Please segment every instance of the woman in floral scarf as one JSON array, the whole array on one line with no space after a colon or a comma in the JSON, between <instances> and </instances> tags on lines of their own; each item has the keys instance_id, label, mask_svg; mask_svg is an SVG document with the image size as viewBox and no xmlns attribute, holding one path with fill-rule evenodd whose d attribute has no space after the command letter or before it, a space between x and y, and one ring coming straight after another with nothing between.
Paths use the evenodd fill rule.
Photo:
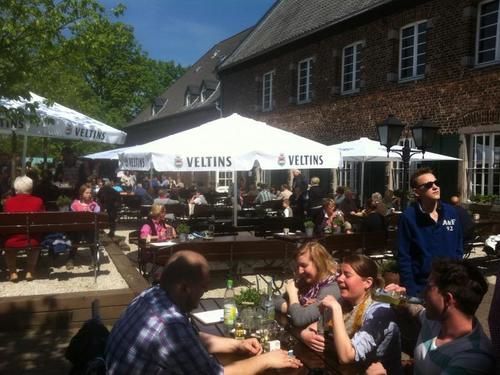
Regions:
<instances>
[{"instance_id":1,"label":"woman in floral scarf","mask_svg":"<svg viewBox=\"0 0 500 375\"><path fill-rule=\"evenodd\" d=\"M307 327L312 323L316 324L320 316L320 312L318 307L321 300L328 295L333 295L339 298L339 290L336 280L336 262L322 245L316 242L310 242L303 245L298 251L296 255L296 276L295 280L288 280L286 284L286 291L285 295L275 300L276 309L289 314L293 325L297 327Z\"/></svg>"},{"instance_id":2,"label":"woman in floral scarf","mask_svg":"<svg viewBox=\"0 0 500 375\"><path fill-rule=\"evenodd\" d=\"M330 324L332 328L333 345L340 364L356 364L357 370L363 372L372 362L381 362L390 374L401 374L401 350L399 329L395 321L394 313L388 304L372 301L372 294L375 289L384 285L378 275L378 268L375 262L367 256L361 255L349 255L343 259L337 280L340 291L340 299L330 295L325 297L321 302L321 308L327 311L331 319Z\"/></svg>"}]
</instances>

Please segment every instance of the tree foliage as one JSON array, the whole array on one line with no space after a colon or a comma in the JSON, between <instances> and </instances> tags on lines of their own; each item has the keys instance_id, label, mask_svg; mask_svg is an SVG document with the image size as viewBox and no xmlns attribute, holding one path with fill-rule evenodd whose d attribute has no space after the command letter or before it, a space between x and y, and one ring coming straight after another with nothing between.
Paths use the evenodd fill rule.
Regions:
<instances>
[{"instance_id":1,"label":"tree foliage","mask_svg":"<svg viewBox=\"0 0 500 375\"><path fill-rule=\"evenodd\" d=\"M121 127L129 121L176 79L186 70L173 62L156 61L149 58L135 39L132 27L116 20L126 9L121 4L108 13L97 0L0 0L0 95L11 98L28 96L28 91L32 91L116 127ZM40 154L41 141L30 139L30 149ZM72 144L84 152L97 150L99 146Z\"/></svg>"}]
</instances>

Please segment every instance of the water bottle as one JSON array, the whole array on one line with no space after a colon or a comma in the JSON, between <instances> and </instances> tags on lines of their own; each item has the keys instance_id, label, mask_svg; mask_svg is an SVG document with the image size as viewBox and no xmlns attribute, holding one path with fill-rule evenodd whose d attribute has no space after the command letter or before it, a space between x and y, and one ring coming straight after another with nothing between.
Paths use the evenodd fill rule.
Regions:
<instances>
[{"instance_id":1,"label":"water bottle","mask_svg":"<svg viewBox=\"0 0 500 375\"><path fill-rule=\"evenodd\" d=\"M268 282L267 291L267 296L264 305L265 316L266 320L270 321L275 319L275 310L273 301L273 297L272 282L270 281Z\"/></svg>"},{"instance_id":2,"label":"water bottle","mask_svg":"<svg viewBox=\"0 0 500 375\"><path fill-rule=\"evenodd\" d=\"M231 279L227 279L227 287L224 296L224 323L226 334L230 333L235 323L236 315L236 311L235 295L233 287L233 282Z\"/></svg>"}]
</instances>

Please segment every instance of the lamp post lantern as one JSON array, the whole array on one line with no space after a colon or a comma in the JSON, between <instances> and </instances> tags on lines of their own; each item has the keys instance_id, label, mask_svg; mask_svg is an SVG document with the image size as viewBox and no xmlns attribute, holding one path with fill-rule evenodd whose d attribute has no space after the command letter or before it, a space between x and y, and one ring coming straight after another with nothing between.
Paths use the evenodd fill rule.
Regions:
<instances>
[{"instance_id":1,"label":"lamp post lantern","mask_svg":"<svg viewBox=\"0 0 500 375\"><path fill-rule=\"evenodd\" d=\"M409 165L411 157L416 154L421 153L423 158L426 150L431 147L438 130L438 127L431 122L426 117L421 120L410 129L411 133L405 130L405 125L391 113L384 121L376 125L379 140L381 145L385 146L389 155L392 146L397 145L402 135L404 135L404 144L401 150L391 150L402 158L403 168L403 189L401 203L402 210L407 206L407 192L409 181ZM411 150L409 140L412 133L417 150Z\"/></svg>"}]
</instances>

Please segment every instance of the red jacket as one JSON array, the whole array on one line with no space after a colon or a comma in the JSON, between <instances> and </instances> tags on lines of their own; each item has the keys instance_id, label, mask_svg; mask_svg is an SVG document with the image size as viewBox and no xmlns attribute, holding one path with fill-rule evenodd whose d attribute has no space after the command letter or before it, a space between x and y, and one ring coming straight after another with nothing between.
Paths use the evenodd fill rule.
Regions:
<instances>
[{"instance_id":1,"label":"red jacket","mask_svg":"<svg viewBox=\"0 0 500 375\"><path fill-rule=\"evenodd\" d=\"M6 200L4 204L4 212L36 212L45 211L45 208L42 199L39 198L30 194L18 194ZM10 248L22 248L28 246L28 237L24 234L17 234L9 236L5 242L5 247ZM38 246L42 237L33 235L31 239L31 246Z\"/></svg>"}]
</instances>

